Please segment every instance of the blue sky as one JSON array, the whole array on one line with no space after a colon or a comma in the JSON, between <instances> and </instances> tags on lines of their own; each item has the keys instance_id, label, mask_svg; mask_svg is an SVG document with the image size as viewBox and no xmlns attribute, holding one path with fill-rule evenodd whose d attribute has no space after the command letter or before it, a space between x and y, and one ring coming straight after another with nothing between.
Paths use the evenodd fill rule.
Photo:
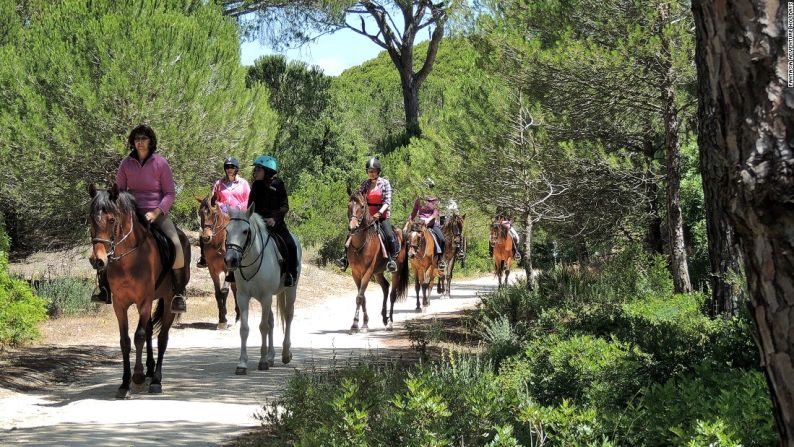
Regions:
<instances>
[{"instance_id":1,"label":"blue sky","mask_svg":"<svg viewBox=\"0 0 794 447\"><path fill-rule=\"evenodd\" d=\"M279 52L286 56L288 60L300 60L312 65L319 65L327 75L336 76L346 69L358 65L370 59L375 58L382 49L367 38L347 29L343 29L333 34L323 36L313 43L307 44L300 48ZM245 65L252 65L255 59L263 55L276 54L273 50L258 41L241 43L241 62Z\"/></svg>"}]
</instances>

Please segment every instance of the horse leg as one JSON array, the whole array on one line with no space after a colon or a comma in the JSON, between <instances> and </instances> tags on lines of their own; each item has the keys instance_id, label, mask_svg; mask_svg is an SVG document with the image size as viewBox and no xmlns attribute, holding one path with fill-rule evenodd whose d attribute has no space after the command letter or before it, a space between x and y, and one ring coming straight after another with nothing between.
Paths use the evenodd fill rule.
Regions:
<instances>
[{"instance_id":1,"label":"horse leg","mask_svg":"<svg viewBox=\"0 0 794 447\"><path fill-rule=\"evenodd\" d=\"M132 382L137 385L143 384L145 380L145 377L142 359L144 345L147 341L146 330L151 318L151 303L153 302L148 300L138 306L139 318L138 324L134 336L134 341L136 349L136 360L132 378Z\"/></svg>"},{"instance_id":2,"label":"horse leg","mask_svg":"<svg viewBox=\"0 0 794 447\"><path fill-rule=\"evenodd\" d=\"M382 289L383 293L383 299L381 315L385 326L388 324L387 311L387 300L389 295L389 291L390 285L388 281L382 272L376 274L376 280L380 285Z\"/></svg>"},{"instance_id":3,"label":"horse leg","mask_svg":"<svg viewBox=\"0 0 794 447\"><path fill-rule=\"evenodd\" d=\"M250 297L244 293L240 293L237 297L238 303L240 307L240 327L241 349L238 363L235 374L239 375L243 375L247 374L247 365L248 361L247 348L247 340L249 333L248 318Z\"/></svg>"},{"instance_id":4,"label":"horse leg","mask_svg":"<svg viewBox=\"0 0 794 447\"><path fill-rule=\"evenodd\" d=\"M129 327L128 326L127 309L120 304L121 300L117 297L114 301L113 304L119 327L120 337L120 347L122 352L123 362L123 371L122 382L116 394L116 398L120 399L125 398L129 390L129 386L131 377L130 362L131 341L128 334Z\"/></svg>"},{"instance_id":5,"label":"horse leg","mask_svg":"<svg viewBox=\"0 0 794 447\"><path fill-rule=\"evenodd\" d=\"M356 298L356 308L354 316L353 323L351 326L350 330L350 334L358 332L359 312L361 305L361 297L360 299L361 291L360 293L361 287L361 277L356 277L354 273L354 280L356 284L356 287L358 291Z\"/></svg>"},{"instance_id":6,"label":"horse leg","mask_svg":"<svg viewBox=\"0 0 794 447\"><path fill-rule=\"evenodd\" d=\"M416 271L415 274L415 286L416 302L416 306L415 311L417 312L421 312L422 308L421 307L419 293L420 287L420 276Z\"/></svg>"},{"instance_id":7,"label":"horse leg","mask_svg":"<svg viewBox=\"0 0 794 447\"><path fill-rule=\"evenodd\" d=\"M226 303L228 292L225 295L221 290L221 284L218 272L210 272L213 283L214 293L218 310L218 320L217 329L222 330L226 328L227 322L226 313L227 315Z\"/></svg>"},{"instance_id":8,"label":"horse leg","mask_svg":"<svg viewBox=\"0 0 794 447\"><path fill-rule=\"evenodd\" d=\"M164 356L169 340L169 334L170 328L175 320L176 314L172 313L170 306L162 299L158 304L158 309L162 306L162 319L161 328L158 335L158 352L154 375L152 377L149 387L149 393L154 394L162 393L162 388L161 384L162 376L162 369Z\"/></svg>"},{"instance_id":9,"label":"horse leg","mask_svg":"<svg viewBox=\"0 0 794 447\"><path fill-rule=\"evenodd\" d=\"M273 327L274 317L272 309L272 293L269 300L266 292L266 297L262 298L260 302L262 310L262 315L259 327L261 337L260 358L258 365L258 370L268 370L273 364L273 360L275 353L273 338Z\"/></svg>"},{"instance_id":10,"label":"horse leg","mask_svg":"<svg viewBox=\"0 0 794 447\"><path fill-rule=\"evenodd\" d=\"M294 314L294 306L296 299L297 288L288 288L278 296L278 305L279 313L284 331L284 338L282 348L282 363L287 364L291 361L293 356L291 350L291 325Z\"/></svg>"},{"instance_id":11,"label":"horse leg","mask_svg":"<svg viewBox=\"0 0 794 447\"><path fill-rule=\"evenodd\" d=\"M146 353L147 357L146 364L146 378L150 378L154 376L155 362L153 352L153 345L152 341L153 331L153 323L151 318L146 325Z\"/></svg>"},{"instance_id":12,"label":"horse leg","mask_svg":"<svg viewBox=\"0 0 794 447\"><path fill-rule=\"evenodd\" d=\"M240 309L238 304L237 301L237 288L236 283L231 283L230 287L232 292L235 303L235 323L239 322L241 317L240 313Z\"/></svg>"}]
</instances>

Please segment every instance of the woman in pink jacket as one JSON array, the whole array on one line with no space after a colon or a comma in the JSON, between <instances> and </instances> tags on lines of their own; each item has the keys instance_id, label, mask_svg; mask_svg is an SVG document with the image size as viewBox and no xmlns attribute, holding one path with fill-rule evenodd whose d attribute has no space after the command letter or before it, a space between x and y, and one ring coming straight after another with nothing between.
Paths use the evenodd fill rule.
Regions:
<instances>
[{"instance_id":1,"label":"woman in pink jacket","mask_svg":"<svg viewBox=\"0 0 794 447\"><path fill-rule=\"evenodd\" d=\"M186 311L185 293L186 281L184 253L174 225L168 214L175 199L175 186L171 169L167 161L157 151L157 137L149 125L141 124L133 129L129 135L127 144L130 151L129 155L122 160L116 176L116 182L120 191L128 191L135 197L138 209L151 224L157 225L174 244L175 258L173 269L175 295L171 305L173 313L182 313ZM107 303L111 302L110 289L105 276L100 274L99 293L93 295L92 300Z\"/></svg>"},{"instance_id":2,"label":"woman in pink jacket","mask_svg":"<svg viewBox=\"0 0 794 447\"><path fill-rule=\"evenodd\" d=\"M231 208L236 208L246 210L251 189L249 183L243 178L238 176L239 168L239 163L237 159L233 157L227 157L224 161L224 169L225 175L214 183L212 190L212 196L213 194L222 211L227 214ZM201 254L196 267L203 268L207 268L204 252L203 244L199 238Z\"/></svg>"}]
</instances>

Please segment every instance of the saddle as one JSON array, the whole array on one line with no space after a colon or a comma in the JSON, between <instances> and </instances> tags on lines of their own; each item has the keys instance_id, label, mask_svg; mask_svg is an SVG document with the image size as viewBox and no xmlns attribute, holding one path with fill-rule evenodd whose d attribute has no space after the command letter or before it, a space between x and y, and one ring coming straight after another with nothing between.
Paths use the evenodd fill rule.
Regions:
<instances>
[{"instance_id":1,"label":"saddle","mask_svg":"<svg viewBox=\"0 0 794 447\"><path fill-rule=\"evenodd\" d=\"M157 225L151 225L150 230L156 242L159 258L163 266L167 266L167 268L163 268L155 283L155 289L159 288L162 282L170 271L176 258L176 251L173 243Z\"/></svg>"},{"instance_id":2,"label":"saddle","mask_svg":"<svg viewBox=\"0 0 794 447\"><path fill-rule=\"evenodd\" d=\"M270 235L276 245L276 250L277 258L280 269L280 274L285 274L286 259L284 255L287 251L288 248L284 239L278 234L274 232L271 232Z\"/></svg>"}]
</instances>

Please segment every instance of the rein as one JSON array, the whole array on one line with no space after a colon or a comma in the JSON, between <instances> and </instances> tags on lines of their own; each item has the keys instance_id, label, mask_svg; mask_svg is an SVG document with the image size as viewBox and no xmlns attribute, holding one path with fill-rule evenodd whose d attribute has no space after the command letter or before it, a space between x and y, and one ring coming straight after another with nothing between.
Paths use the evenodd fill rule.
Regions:
<instances>
[{"instance_id":1,"label":"rein","mask_svg":"<svg viewBox=\"0 0 794 447\"><path fill-rule=\"evenodd\" d=\"M243 278L247 281L256 276L261 267L264 257L265 248L266 248L271 238L270 232L268 232L268 237L256 259L248 265L242 265L242 259L244 259L247 252L253 245L253 242L250 231L245 240L244 246L240 246L236 244L227 241L226 246L226 250L235 250L241 253L241 263L239 267L240 272ZM243 269L252 266L258 261L257 269L250 277L246 277ZM251 228L250 222L247 219L232 217L230 221L237 220L248 223L249 229ZM261 241L261 232L257 231L257 237L258 235Z\"/></svg>"},{"instance_id":2,"label":"rein","mask_svg":"<svg viewBox=\"0 0 794 447\"><path fill-rule=\"evenodd\" d=\"M209 241L210 246L215 246L212 242L215 240L216 236L226 229L230 221L227 222L218 229L218 217L221 212L219 211L213 213L213 221L212 225L204 224L202 218L202 229L209 228L211 229L211 235ZM223 251L225 243L226 235L224 234L223 240L218 245L217 253L223 256L224 252Z\"/></svg>"},{"instance_id":3,"label":"rein","mask_svg":"<svg viewBox=\"0 0 794 447\"><path fill-rule=\"evenodd\" d=\"M362 219L366 219L366 215L365 213L364 218L360 219L356 216L351 217L351 221L354 217L359 223L353 230L349 230L348 237L351 238L350 246L354 251L356 253L360 253L361 251L367 243L372 233L369 230L379 223L377 220L373 219L367 225L361 226ZM365 232L366 231L370 232L359 247L355 247L352 241L352 237L359 233Z\"/></svg>"},{"instance_id":4,"label":"rein","mask_svg":"<svg viewBox=\"0 0 794 447\"><path fill-rule=\"evenodd\" d=\"M112 234L110 239L92 238L92 244L101 243L108 245L110 249L107 251L108 262L115 262L130 254L139 248L141 244L140 241L133 247L120 255L115 254L117 248L132 234L134 227L134 221L133 216L130 216L130 227L128 232L117 242L115 240L115 230Z\"/></svg>"}]
</instances>

